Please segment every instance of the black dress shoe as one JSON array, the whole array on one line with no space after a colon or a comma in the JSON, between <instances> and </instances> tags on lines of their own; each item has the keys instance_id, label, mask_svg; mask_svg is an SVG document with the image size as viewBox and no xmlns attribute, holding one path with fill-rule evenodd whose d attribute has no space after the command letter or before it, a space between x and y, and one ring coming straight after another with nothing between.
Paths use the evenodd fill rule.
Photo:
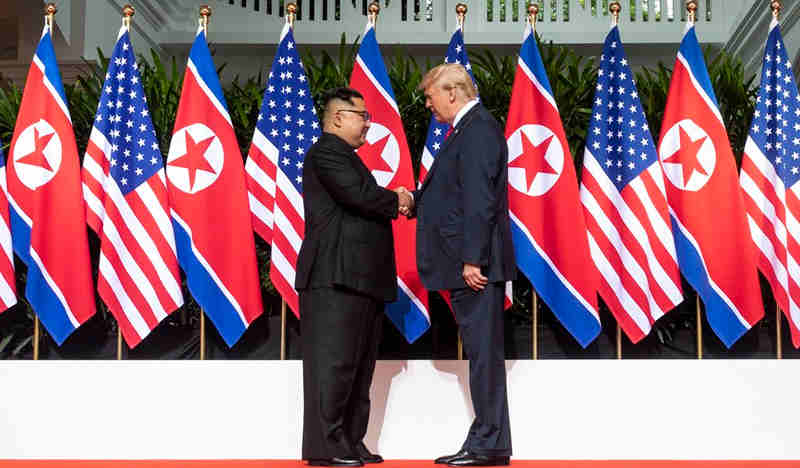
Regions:
<instances>
[{"instance_id":1,"label":"black dress shoe","mask_svg":"<svg viewBox=\"0 0 800 468\"><path fill-rule=\"evenodd\" d=\"M450 460L463 457L469 453L467 449L462 449L455 454L443 456L435 459L434 464L447 464Z\"/></svg>"},{"instance_id":2,"label":"black dress shoe","mask_svg":"<svg viewBox=\"0 0 800 468\"><path fill-rule=\"evenodd\" d=\"M313 466L357 467L365 466L360 457L350 456L345 457L337 457L321 459L308 459L308 465Z\"/></svg>"},{"instance_id":3,"label":"black dress shoe","mask_svg":"<svg viewBox=\"0 0 800 468\"><path fill-rule=\"evenodd\" d=\"M510 464L510 457L506 456L496 456L480 455L468 452L467 454L461 457L452 459L447 462L448 466L460 467L471 466L506 466Z\"/></svg>"},{"instance_id":4,"label":"black dress shoe","mask_svg":"<svg viewBox=\"0 0 800 468\"><path fill-rule=\"evenodd\" d=\"M360 459L366 464L371 464L382 463L384 460L380 455L371 453L362 441L356 447L356 452Z\"/></svg>"}]
</instances>

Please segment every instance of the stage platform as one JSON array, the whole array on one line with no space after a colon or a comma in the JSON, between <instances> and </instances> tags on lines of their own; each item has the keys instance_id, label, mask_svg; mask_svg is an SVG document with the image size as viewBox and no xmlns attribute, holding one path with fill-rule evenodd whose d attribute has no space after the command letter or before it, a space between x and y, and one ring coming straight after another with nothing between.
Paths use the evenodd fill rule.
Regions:
<instances>
[{"instance_id":1,"label":"stage platform","mask_svg":"<svg viewBox=\"0 0 800 468\"><path fill-rule=\"evenodd\" d=\"M98 460L0 460L0 467L5 468L172 468L299 468L308 466L303 462L295 460L216 460L212 461L190 460L154 460L150 461ZM800 461L688 461L672 460L650 461L594 460L573 461L565 460L551 460L541 461L512 459L510 466L516 468L795 468L800 467ZM379 468L440 468L444 465L434 465L431 460L388 460L381 464L365 466Z\"/></svg>"},{"instance_id":2,"label":"stage platform","mask_svg":"<svg viewBox=\"0 0 800 468\"><path fill-rule=\"evenodd\" d=\"M302 431L302 370L300 361L0 361L0 468L211 468L300 467ZM513 467L647 468L686 467L800 467L800 445L798 441L800 360L641 360L521 361L507 361L514 460ZM365 444L391 461L376 468L433 467L432 459L458 449L473 418L466 361L379 361L371 392L372 410Z\"/></svg>"}]
</instances>

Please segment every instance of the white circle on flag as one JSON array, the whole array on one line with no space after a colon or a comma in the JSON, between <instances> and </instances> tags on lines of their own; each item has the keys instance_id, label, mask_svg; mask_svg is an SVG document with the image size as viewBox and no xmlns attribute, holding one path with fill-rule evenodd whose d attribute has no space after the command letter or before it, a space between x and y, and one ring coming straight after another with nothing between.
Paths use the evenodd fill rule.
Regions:
<instances>
[{"instance_id":1,"label":"white circle on flag","mask_svg":"<svg viewBox=\"0 0 800 468\"><path fill-rule=\"evenodd\" d=\"M169 150L167 161L166 174L172 184L181 191L190 194L195 194L211 186L218 178L222 171L224 163L224 151L220 140L210 128L200 123L195 123L180 129L173 135ZM198 147L202 150L202 155L187 154ZM185 158L194 158L194 161L181 161Z\"/></svg>"},{"instance_id":2,"label":"white circle on flag","mask_svg":"<svg viewBox=\"0 0 800 468\"><path fill-rule=\"evenodd\" d=\"M398 169L400 160L400 149L398 141L390 130L386 127L375 122L371 123L366 135L366 139L367 145L383 144L380 140L387 139L380 155L381 158L391 170L391 172L384 170L371 168L371 172L380 186L385 188L392 181Z\"/></svg>"},{"instance_id":3,"label":"white circle on flag","mask_svg":"<svg viewBox=\"0 0 800 468\"><path fill-rule=\"evenodd\" d=\"M666 177L672 185L679 189L693 192L701 189L710 179L714 171L717 157L715 147L711 138L704 129L690 119L684 119L672 126L665 134L659 148L659 157ZM685 144L698 144L699 148L692 154L681 154L681 162L669 160L679 151L689 149L680 147L682 138Z\"/></svg>"},{"instance_id":4,"label":"white circle on flag","mask_svg":"<svg viewBox=\"0 0 800 468\"><path fill-rule=\"evenodd\" d=\"M559 139L549 127L536 124L525 124L515 130L507 140L509 155L509 184L516 190L531 196L541 196L548 192L556 183L563 172L565 160L564 149ZM512 164L515 160L523 155L524 149L529 143L543 151L545 161L555 173L537 172L529 186L528 171L536 170L522 167L514 167ZM538 148L542 145L549 145L545 148ZM527 138L527 142L523 142L523 138Z\"/></svg>"},{"instance_id":5,"label":"white circle on flag","mask_svg":"<svg viewBox=\"0 0 800 468\"><path fill-rule=\"evenodd\" d=\"M12 155L15 171L21 183L31 190L35 190L44 185L54 178L58 171L62 160L62 145L60 137L53 127L45 119L40 120L24 129L19 135L14 146Z\"/></svg>"}]
</instances>

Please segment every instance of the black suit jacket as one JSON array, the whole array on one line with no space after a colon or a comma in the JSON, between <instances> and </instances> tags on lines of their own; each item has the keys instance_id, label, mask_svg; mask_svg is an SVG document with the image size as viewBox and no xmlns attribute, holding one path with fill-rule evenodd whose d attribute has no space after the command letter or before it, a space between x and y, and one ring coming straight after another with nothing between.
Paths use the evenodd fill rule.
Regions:
<instances>
[{"instance_id":1,"label":"black suit jacket","mask_svg":"<svg viewBox=\"0 0 800 468\"><path fill-rule=\"evenodd\" d=\"M462 276L464 263L477 264L491 283L512 280L516 272L508 209L508 191L507 146L500 125L481 104L477 104L463 116L440 150L422 186L414 192L417 219L417 265L423 283L428 290L436 290L465 288L466 284Z\"/></svg>"},{"instance_id":2,"label":"black suit jacket","mask_svg":"<svg viewBox=\"0 0 800 468\"><path fill-rule=\"evenodd\" d=\"M396 301L397 293L396 269L391 220L398 216L398 197L396 193L378 186L373 176L349 144L333 134L323 133L318 142L311 147L305 157L303 169L303 188L305 223L305 236L298 256L295 289L300 290L316 287L342 286L387 302Z\"/></svg>"}]
</instances>

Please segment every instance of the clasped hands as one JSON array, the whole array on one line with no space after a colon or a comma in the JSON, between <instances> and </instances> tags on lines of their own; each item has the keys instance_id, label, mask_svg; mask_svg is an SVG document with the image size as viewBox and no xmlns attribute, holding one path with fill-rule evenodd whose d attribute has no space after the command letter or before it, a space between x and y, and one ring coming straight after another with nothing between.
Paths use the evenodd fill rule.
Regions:
<instances>
[{"instance_id":1,"label":"clasped hands","mask_svg":"<svg viewBox=\"0 0 800 468\"><path fill-rule=\"evenodd\" d=\"M414 206L414 201L413 197L410 192L406 188L401 186L392 190L397 193L398 197L398 202L399 206L398 209L399 213L405 216L410 216L413 210Z\"/></svg>"}]
</instances>

